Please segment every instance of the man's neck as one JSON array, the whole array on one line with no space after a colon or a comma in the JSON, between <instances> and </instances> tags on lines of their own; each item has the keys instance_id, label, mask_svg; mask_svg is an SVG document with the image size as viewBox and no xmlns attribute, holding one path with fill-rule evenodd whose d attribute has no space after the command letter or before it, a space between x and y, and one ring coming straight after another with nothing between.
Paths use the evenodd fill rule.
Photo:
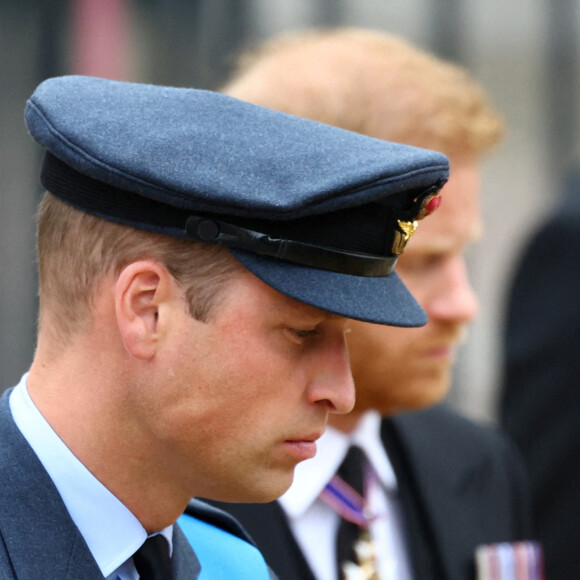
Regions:
<instances>
[{"instance_id":1,"label":"man's neck","mask_svg":"<svg viewBox=\"0 0 580 580\"><path fill-rule=\"evenodd\" d=\"M97 380L98 370L67 356L53 365L38 356L31 367L28 379L28 390L32 401L58 436L91 473L133 513L149 533L158 531L173 523L184 509L190 497L158 467L166 458L166 454L153 458L153 445L143 435L134 423L132 415L126 415L127 403L115 396L115 391L105 391L109 385L119 385L109 376L102 376ZM144 448L148 450L150 461L145 462L142 457Z\"/></svg>"}]
</instances>

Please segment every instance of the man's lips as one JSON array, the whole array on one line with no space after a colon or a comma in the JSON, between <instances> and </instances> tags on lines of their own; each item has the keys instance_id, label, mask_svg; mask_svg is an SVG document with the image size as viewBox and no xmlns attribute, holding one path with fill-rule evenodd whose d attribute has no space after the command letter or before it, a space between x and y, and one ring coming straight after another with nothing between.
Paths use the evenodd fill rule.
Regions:
<instances>
[{"instance_id":1,"label":"man's lips","mask_svg":"<svg viewBox=\"0 0 580 580\"><path fill-rule=\"evenodd\" d=\"M315 456L317 448L316 441L322 434L322 432L317 432L315 433L285 440L284 444L292 456L299 461L305 460Z\"/></svg>"},{"instance_id":2,"label":"man's lips","mask_svg":"<svg viewBox=\"0 0 580 580\"><path fill-rule=\"evenodd\" d=\"M313 432L309 434L294 436L289 438L284 442L291 443L315 443L323 434L324 430L318 430L320 431Z\"/></svg>"}]
</instances>

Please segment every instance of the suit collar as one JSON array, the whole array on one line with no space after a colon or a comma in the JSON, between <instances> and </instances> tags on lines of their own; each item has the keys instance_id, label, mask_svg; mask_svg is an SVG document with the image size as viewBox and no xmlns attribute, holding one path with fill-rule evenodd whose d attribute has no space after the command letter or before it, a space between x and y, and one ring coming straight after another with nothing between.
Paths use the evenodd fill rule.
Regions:
<instances>
[{"instance_id":1,"label":"suit collar","mask_svg":"<svg viewBox=\"0 0 580 580\"><path fill-rule=\"evenodd\" d=\"M134 514L85 467L55 432L40 412L28 394L25 375L11 394L10 405L14 420L56 487L70 516L86 542L104 576L109 576L131 556L147 539L148 534ZM172 531L170 527L163 532L171 547L172 539Z\"/></svg>"}]
</instances>

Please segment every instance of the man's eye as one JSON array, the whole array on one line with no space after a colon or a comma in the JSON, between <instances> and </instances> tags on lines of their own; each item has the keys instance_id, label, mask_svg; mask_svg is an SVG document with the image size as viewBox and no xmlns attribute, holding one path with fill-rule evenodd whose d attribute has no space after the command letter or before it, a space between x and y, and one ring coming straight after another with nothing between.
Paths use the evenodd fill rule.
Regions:
<instances>
[{"instance_id":1,"label":"man's eye","mask_svg":"<svg viewBox=\"0 0 580 580\"><path fill-rule=\"evenodd\" d=\"M318 333L318 329L317 328L311 329L298 329L292 328L291 330L293 334L297 337L302 340L307 339L314 336Z\"/></svg>"}]
</instances>

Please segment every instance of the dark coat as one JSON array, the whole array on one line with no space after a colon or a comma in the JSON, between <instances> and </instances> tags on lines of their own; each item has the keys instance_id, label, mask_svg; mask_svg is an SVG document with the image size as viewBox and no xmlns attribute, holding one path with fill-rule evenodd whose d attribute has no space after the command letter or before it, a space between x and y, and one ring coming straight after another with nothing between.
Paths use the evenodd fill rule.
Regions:
<instances>
[{"instance_id":1,"label":"dark coat","mask_svg":"<svg viewBox=\"0 0 580 580\"><path fill-rule=\"evenodd\" d=\"M522 255L510 290L506 323L505 348L505 370L500 401L501 424L517 444L524 459L531 483L534 533L543 544L546 564L546 577L552 580L566 580L580 577L580 465L580 272L576 250L580 249L580 173L569 182L569 192L560 206L535 233Z\"/></svg>"}]
</instances>

